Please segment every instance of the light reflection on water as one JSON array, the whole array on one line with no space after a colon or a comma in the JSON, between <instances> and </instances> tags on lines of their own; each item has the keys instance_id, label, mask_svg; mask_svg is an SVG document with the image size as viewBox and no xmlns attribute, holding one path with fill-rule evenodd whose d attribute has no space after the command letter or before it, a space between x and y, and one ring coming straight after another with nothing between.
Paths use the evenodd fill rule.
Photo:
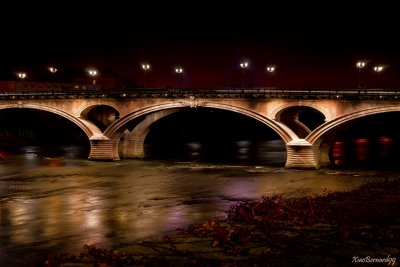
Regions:
<instances>
[{"instance_id":1,"label":"light reflection on water","mask_svg":"<svg viewBox=\"0 0 400 267\"><path fill-rule=\"evenodd\" d=\"M386 136L380 136L375 138L354 138L347 140L336 141L333 145L332 150L332 160L335 165L341 167L341 166L348 167L370 167L398 168L398 163L400 162L400 158L397 152L399 148L398 141L394 138Z\"/></svg>"},{"instance_id":2,"label":"light reflection on water","mask_svg":"<svg viewBox=\"0 0 400 267\"><path fill-rule=\"evenodd\" d=\"M185 144L182 150L178 148L166 153L165 151L155 151L151 144L146 145L145 150L151 158L166 159L171 158L171 154L175 154L172 157L183 160L193 161L214 162L222 162L229 163L236 162L254 164L254 163L273 164L284 166L286 159L286 147L284 141L279 139L279 140L252 141L246 140L242 140L234 142L229 142L222 144L209 144L206 142L193 141Z\"/></svg>"},{"instance_id":3,"label":"light reflection on water","mask_svg":"<svg viewBox=\"0 0 400 267\"><path fill-rule=\"evenodd\" d=\"M371 171L291 170L260 164L255 165L243 164L221 164L181 161L129 160L114 162L99 162L89 161L81 156L77 147L63 148L65 154L55 157L53 152L45 151L33 147L23 148L29 156L9 153L4 161L0 161L0 266L24 266L50 253L71 252L80 250L83 244L94 244L101 247L117 247L121 244L163 233L179 228L184 228L193 223L203 222L214 216L222 216L227 209L238 201L246 199L255 199L264 196L279 194L289 197L309 195L322 192L326 189L333 191L347 189L372 180L398 177L398 173L382 173ZM261 147L260 151L280 154L279 145ZM244 142L238 145L242 154L249 149L250 144Z\"/></svg>"}]
</instances>

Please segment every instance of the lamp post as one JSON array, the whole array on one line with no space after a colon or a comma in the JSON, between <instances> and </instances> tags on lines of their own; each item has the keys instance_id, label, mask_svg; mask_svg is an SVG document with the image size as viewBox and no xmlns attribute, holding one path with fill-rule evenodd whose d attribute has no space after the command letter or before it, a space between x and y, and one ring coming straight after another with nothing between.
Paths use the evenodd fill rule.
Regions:
<instances>
[{"instance_id":1,"label":"lamp post","mask_svg":"<svg viewBox=\"0 0 400 267\"><path fill-rule=\"evenodd\" d=\"M360 91L361 87L361 70L365 67L366 63L363 61L358 61L356 64L357 69L358 67L358 88Z\"/></svg>"},{"instance_id":2,"label":"lamp post","mask_svg":"<svg viewBox=\"0 0 400 267\"><path fill-rule=\"evenodd\" d=\"M271 65L266 67L267 72L272 73L275 71L275 66Z\"/></svg>"},{"instance_id":3,"label":"lamp post","mask_svg":"<svg viewBox=\"0 0 400 267\"><path fill-rule=\"evenodd\" d=\"M54 87L54 76L57 71L57 68L51 67L48 68L51 73L52 77L52 94L54 97L54 90L55 92Z\"/></svg>"},{"instance_id":4,"label":"lamp post","mask_svg":"<svg viewBox=\"0 0 400 267\"><path fill-rule=\"evenodd\" d=\"M266 67L266 71L271 74L273 74L275 71L276 67L273 65L269 65Z\"/></svg>"},{"instance_id":5,"label":"lamp post","mask_svg":"<svg viewBox=\"0 0 400 267\"><path fill-rule=\"evenodd\" d=\"M91 70L88 70L89 75L91 76L93 80L92 81L92 89L95 89L96 81L95 76L96 78L97 72L97 71L93 69L89 69Z\"/></svg>"},{"instance_id":6,"label":"lamp post","mask_svg":"<svg viewBox=\"0 0 400 267\"><path fill-rule=\"evenodd\" d=\"M178 82L180 87L182 88L182 78L183 68L179 67L178 67L176 68L175 69L176 74L177 72L178 78Z\"/></svg>"},{"instance_id":7,"label":"lamp post","mask_svg":"<svg viewBox=\"0 0 400 267\"><path fill-rule=\"evenodd\" d=\"M18 72L17 75L18 78L22 81L27 77L26 73L24 72ZM20 86L21 94L23 93L23 89L22 82L21 82Z\"/></svg>"},{"instance_id":8,"label":"lamp post","mask_svg":"<svg viewBox=\"0 0 400 267\"><path fill-rule=\"evenodd\" d=\"M241 84L243 88L245 84L245 69L247 69L249 64L247 63L249 62L245 61L240 63L240 67L242 68L242 82Z\"/></svg>"},{"instance_id":9,"label":"lamp post","mask_svg":"<svg viewBox=\"0 0 400 267\"><path fill-rule=\"evenodd\" d=\"M147 71L151 70L150 69L150 65L146 63L147 64L142 64L142 68L144 73L144 87L147 87L147 74L146 76Z\"/></svg>"},{"instance_id":10,"label":"lamp post","mask_svg":"<svg viewBox=\"0 0 400 267\"><path fill-rule=\"evenodd\" d=\"M374 69L375 73L376 72L378 77L377 86L378 88L380 85L380 73L383 71L384 67L380 65L379 66L375 66Z\"/></svg>"}]
</instances>

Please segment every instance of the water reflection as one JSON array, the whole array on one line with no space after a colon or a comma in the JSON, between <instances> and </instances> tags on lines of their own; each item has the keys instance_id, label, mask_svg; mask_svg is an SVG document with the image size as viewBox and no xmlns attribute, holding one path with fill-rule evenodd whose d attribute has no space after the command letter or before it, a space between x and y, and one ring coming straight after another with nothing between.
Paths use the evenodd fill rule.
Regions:
<instances>
[{"instance_id":1,"label":"water reflection","mask_svg":"<svg viewBox=\"0 0 400 267\"><path fill-rule=\"evenodd\" d=\"M264 195L282 194L289 197L321 193L325 190L339 190L348 189L371 180L398 177L398 174L354 171L343 172L320 170L311 171L285 170L281 167L273 167L267 164L253 165L236 163L235 165L183 161L135 160L127 160L116 162L99 162L89 161L82 157L70 157L68 153L80 150L75 148L64 149L65 154L56 158L51 152L29 147L21 150L22 154L8 154L8 161L0 161L0 266L27 266L50 253L71 252L80 250L83 244L93 244L103 247L110 247L160 234L179 228L184 228L193 223L203 222L214 216L222 216L229 207L241 200L258 198ZM279 143L270 142L256 151L266 159L270 158L270 162L278 161L279 155L283 155ZM253 151L251 142L239 142L236 157ZM202 146L195 144L187 146L200 153L191 156L200 156ZM65 163L56 167L48 162L57 161Z\"/></svg>"},{"instance_id":2,"label":"water reflection","mask_svg":"<svg viewBox=\"0 0 400 267\"><path fill-rule=\"evenodd\" d=\"M202 157L202 144L199 142L190 142L186 144L186 152L189 158L194 160Z\"/></svg>"},{"instance_id":3,"label":"water reflection","mask_svg":"<svg viewBox=\"0 0 400 267\"><path fill-rule=\"evenodd\" d=\"M356 164L360 165L365 164L368 158L369 146L370 146L369 141L368 139L364 138L356 138L358 139L354 139L354 148L355 160Z\"/></svg>"},{"instance_id":4,"label":"water reflection","mask_svg":"<svg viewBox=\"0 0 400 267\"><path fill-rule=\"evenodd\" d=\"M284 142L280 139L276 140L264 140L260 141L252 140L229 141L229 140L218 142L198 141L194 141L183 144L177 144L173 145L169 144L164 146L159 144L146 144L145 149L146 158L157 159L169 159L174 158L178 160L209 162L230 163L236 162L254 164L258 163L279 165L284 166L286 159L286 147Z\"/></svg>"},{"instance_id":5,"label":"water reflection","mask_svg":"<svg viewBox=\"0 0 400 267\"><path fill-rule=\"evenodd\" d=\"M396 168L400 158L395 152L400 148L399 145L394 138L386 136L379 136L375 138L355 138L346 140L336 141L333 145L331 155L332 161L335 166L344 167L365 167L369 168L376 167L386 167Z\"/></svg>"},{"instance_id":6,"label":"water reflection","mask_svg":"<svg viewBox=\"0 0 400 267\"><path fill-rule=\"evenodd\" d=\"M237 147L237 158L240 160L248 160L250 156L250 148L251 142L247 140L243 140L245 141L239 141L236 143Z\"/></svg>"}]
</instances>

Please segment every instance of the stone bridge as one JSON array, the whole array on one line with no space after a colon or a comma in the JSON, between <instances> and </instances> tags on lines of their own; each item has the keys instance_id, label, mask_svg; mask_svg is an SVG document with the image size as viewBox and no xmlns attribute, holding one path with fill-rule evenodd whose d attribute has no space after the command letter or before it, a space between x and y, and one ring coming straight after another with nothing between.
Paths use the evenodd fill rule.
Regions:
<instances>
[{"instance_id":1,"label":"stone bridge","mask_svg":"<svg viewBox=\"0 0 400 267\"><path fill-rule=\"evenodd\" d=\"M242 114L267 126L277 133L286 144L287 153L286 168L318 168L329 163L329 148L335 138L336 130L345 123L358 118L374 114L400 111L400 95L395 91L385 91L371 90L367 92L353 91L296 91L244 89L236 90L202 91L166 90L149 90L143 91L115 92L111 95L100 92L51 95L39 93L28 93L21 95L13 94L0 96L0 109L20 108L27 109L35 109L50 112L68 119L82 129L90 141L90 160L119 160L121 155L125 158L144 158L144 142L152 123L184 108L211 108L225 110ZM299 120L299 115L307 111L320 114L324 119L319 126L312 130Z\"/></svg>"}]
</instances>

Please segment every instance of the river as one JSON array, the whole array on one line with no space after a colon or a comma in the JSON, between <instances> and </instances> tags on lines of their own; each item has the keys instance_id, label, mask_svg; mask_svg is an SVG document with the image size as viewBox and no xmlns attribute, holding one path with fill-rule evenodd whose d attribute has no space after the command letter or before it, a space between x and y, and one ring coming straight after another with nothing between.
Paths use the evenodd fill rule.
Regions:
<instances>
[{"instance_id":1,"label":"river","mask_svg":"<svg viewBox=\"0 0 400 267\"><path fill-rule=\"evenodd\" d=\"M192 160L124 160L112 162L100 162L90 161L83 157L79 147L67 146L58 154L43 154L38 147L25 147L17 153L2 153L0 163L0 266L28 266L43 259L46 255L65 252L72 253L80 251L84 244L93 244L99 247L117 247L130 242L148 238L204 221L215 216L224 216L226 210L239 201L247 199L256 199L262 196L282 195L286 197L294 197L318 194L328 191L347 190L369 181L390 178L397 178L400 172L394 171L351 169L288 170L283 168L284 153L276 150L265 164L217 163L208 163ZM198 146L194 144L189 144L195 154ZM237 156L246 157L246 149Z\"/></svg>"}]
</instances>

